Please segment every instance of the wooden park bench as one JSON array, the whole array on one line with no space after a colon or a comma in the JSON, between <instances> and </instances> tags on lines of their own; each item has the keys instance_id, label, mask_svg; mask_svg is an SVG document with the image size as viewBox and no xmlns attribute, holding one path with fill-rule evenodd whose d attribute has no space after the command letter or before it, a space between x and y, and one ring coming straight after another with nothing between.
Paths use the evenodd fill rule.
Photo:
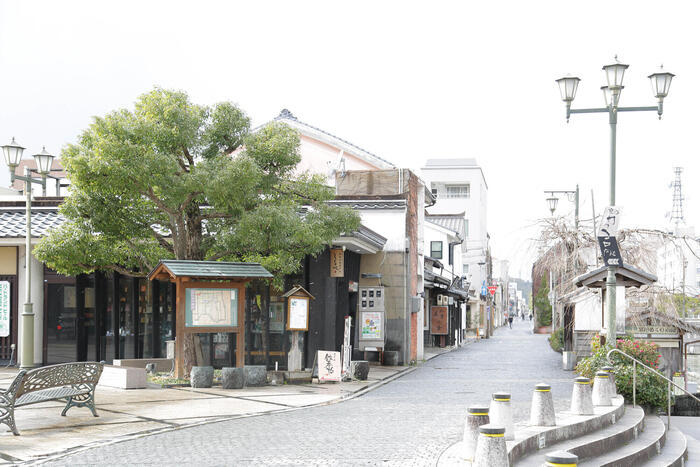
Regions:
<instances>
[{"instance_id":1,"label":"wooden park bench","mask_svg":"<svg viewBox=\"0 0 700 467\"><path fill-rule=\"evenodd\" d=\"M55 400L59 401L66 400L66 405L60 415L65 416L68 409L74 406L79 407L88 407L97 418L94 401L94 391L103 370L103 363L91 362L75 362L47 366L29 370L21 370L11 384L8 389L4 391L0 390L0 423L7 424L15 436L19 434L15 424L14 409L22 406Z\"/></svg>"}]
</instances>

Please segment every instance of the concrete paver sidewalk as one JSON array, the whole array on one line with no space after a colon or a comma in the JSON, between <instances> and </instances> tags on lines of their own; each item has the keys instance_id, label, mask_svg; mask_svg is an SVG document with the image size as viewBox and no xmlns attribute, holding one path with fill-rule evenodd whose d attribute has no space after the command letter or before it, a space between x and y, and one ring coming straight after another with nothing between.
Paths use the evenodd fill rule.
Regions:
<instances>
[{"instance_id":1,"label":"concrete paver sidewalk","mask_svg":"<svg viewBox=\"0 0 700 467\"><path fill-rule=\"evenodd\" d=\"M219 388L195 389L187 387L135 389L127 390L98 386L95 394L98 417L93 417L87 408L71 408L65 418L59 415L65 404L59 402L49 402L18 408L15 412L16 424L22 436L13 436L5 424L0 425L0 463L15 463L43 459L77 449L210 422L292 410L336 402L355 396L394 378L410 369L410 367L373 366L370 369L368 380L336 383L270 386L232 390ZM0 369L0 387L7 388L16 375L17 369ZM426 360L448 349L439 349L426 353Z\"/></svg>"}]
</instances>

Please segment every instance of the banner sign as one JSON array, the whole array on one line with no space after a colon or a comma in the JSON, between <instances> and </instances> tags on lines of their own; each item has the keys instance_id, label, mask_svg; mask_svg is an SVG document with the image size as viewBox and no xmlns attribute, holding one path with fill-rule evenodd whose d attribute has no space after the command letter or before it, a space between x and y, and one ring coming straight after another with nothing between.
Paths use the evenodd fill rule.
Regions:
<instances>
[{"instance_id":1,"label":"banner sign","mask_svg":"<svg viewBox=\"0 0 700 467\"><path fill-rule=\"evenodd\" d=\"M344 277L344 251L341 249L330 249L330 277Z\"/></svg>"},{"instance_id":2,"label":"banner sign","mask_svg":"<svg viewBox=\"0 0 700 467\"><path fill-rule=\"evenodd\" d=\"M318 350L317 354L318 376L319 382L331 381L340 382L341 380L341 371L340 352L328 351L322 351Z\"/></svg>"},{"instance_id":3,"label":"banner sign","mask_svg":"<svg viewBox=\"0 0 700 467\"><path fill-rule=\"evenodd\" d=\"M10 301L10 283L7 281L0 281L0 337L8 337L10 334L10 314L11 310Z\"/></svg>"},{"instance_id":4,"label":"banner sign","mask_svg":"<svg viewBox=\"0 0 700 467\"><path fill-rule=\"evenodd\" d=\"M448 308L445 306L431 306L430 323L430 335L448 335Z\"/></svg>"}]
</instances>

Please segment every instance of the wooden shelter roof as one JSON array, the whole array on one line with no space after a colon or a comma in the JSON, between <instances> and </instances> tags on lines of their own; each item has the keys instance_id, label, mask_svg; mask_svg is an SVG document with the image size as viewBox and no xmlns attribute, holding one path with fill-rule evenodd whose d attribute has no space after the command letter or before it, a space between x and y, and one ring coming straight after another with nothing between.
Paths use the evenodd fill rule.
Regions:
<instances>
[{"instance_id":1,"label":"wooden shelter roof","mask_svg":"<svg viewBox=\"0 0 700 467\"><path fill-rule=\"evenodd\" d=\"M639 287L642 285L647 285L657 281L657 277L638 268L629 265L625 265L616 268L616 281L618 286L631 287ZM605 288L608 268L604 266L579 276L573 280L577 287L600 288Z\"/></svg>"},{"instance_id":2,"label":"wooden shelter roof","mask_svg":"<svg viewBox=\"0 0 700 467\"><path fill-rule=\"evenodd\" d=\"M173 280L177 277L188 277L206 279L218 279L222 280L229 279L264 278L271 278L274 276L258 263L182 260L161 260L157 266L148 274L148 279Z\"/></svg>"}]
</instances>

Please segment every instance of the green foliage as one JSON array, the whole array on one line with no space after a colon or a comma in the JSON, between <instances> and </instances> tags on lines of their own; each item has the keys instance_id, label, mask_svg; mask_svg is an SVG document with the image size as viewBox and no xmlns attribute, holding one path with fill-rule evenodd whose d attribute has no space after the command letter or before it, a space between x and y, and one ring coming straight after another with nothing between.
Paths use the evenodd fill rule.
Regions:
<instances>
[{"instance_id":1,"label":"green foliage","mask_svg":"<svg viewBox=\"0 0 700 467\"><path fill-rule=\"evenodd\" d=\"M71 191L60 209L67 222L39 242L35 255L60 273L74 275L107 268L131 275L145 275L162 259L258 261L274 274L276 285L280 285L284 274L297 272L304 256L319 254L338 234L358 229L359 217L351 209L329 206L325 203L335 195L322 178L297 171L299 140L297 132L286 125L273 123L251 134L249 118L230 101L208 106L194 105L185 92L157 89L138 97L133 110L121 109L98 118L79 136L78 141L63 149L62 160L71 182Z\"/></svg>"},{"instance_id":2,"label":"green foliage","mask_svg":"<svg viewBox=\"0 0 700 467\"><path fill-rule=\"evenodd\" d=\"M534 299L534 305L536 312L537 321L539 326L549 326L552 322L552 307L548 297L550 291L548 284L547 275L543 273L543 277L539 288Z\"/></svg>"},{"instance_id":3,"label":"green foliage","mask_svg":"<svg viewBox=\"0 0 700 467\"><path fill-rule=\"evenodd\" d=\"M548 339L551 347L554 351L559 352L563 351L564 345L564 329L560 327L553 332Z\"/></svg>"},{"instance_id":4,"label":"green foliage","mask_svg":"<svg viewBox=\"0 0 700 467\"><path fill-rule=\"evenodd\" d=\"M636 400L638 404L656 407L665 407L667 403L667 389L666 382L640 365L637 365L636 388ZM616 340L616 348L657 370L660 357L657 344L624 338ZM610 365L606 357L608 352L613 348L610 344L600 345L600 336L596 335L591 342L592 356L581 360L576 367L576 371L579 375L593 379L595 375L603 366ZM614 352L611 358L614 369L617 390L619 394L623 395L627 403L632 403L633 391L633 364L631 360Z\"/></svg>"}]
</instances>

